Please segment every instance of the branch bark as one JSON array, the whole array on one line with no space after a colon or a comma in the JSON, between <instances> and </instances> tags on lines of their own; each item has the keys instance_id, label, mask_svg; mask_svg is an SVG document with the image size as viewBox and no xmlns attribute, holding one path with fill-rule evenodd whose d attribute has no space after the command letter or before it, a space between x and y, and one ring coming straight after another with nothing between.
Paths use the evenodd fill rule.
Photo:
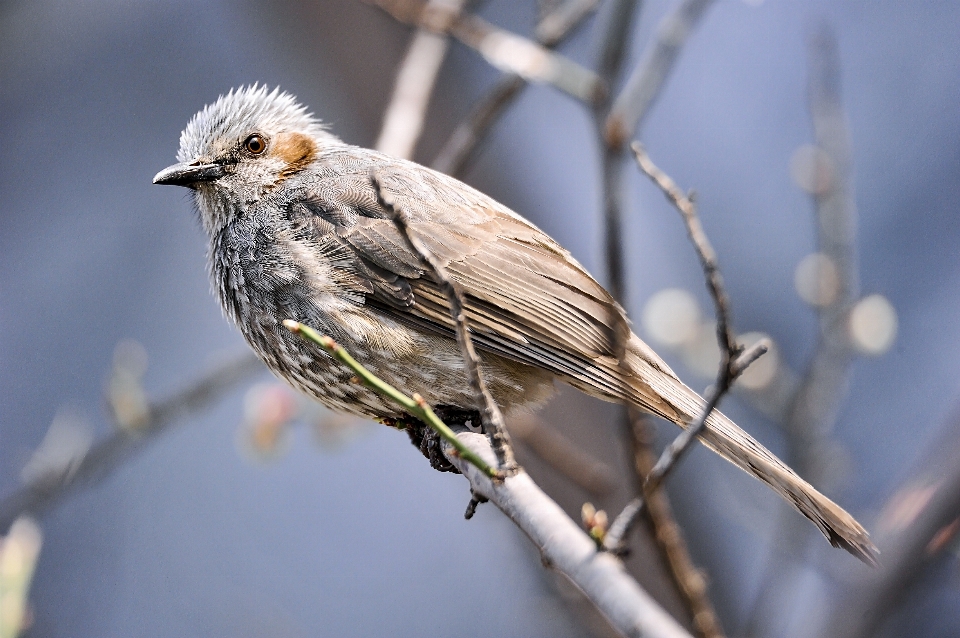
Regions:
<instances>
[{"instance_id":1,"label":"branch bark","mask_svg":"<svg viewBox=\"0 0 960 638\"><path fill-rule=\"evenodd\" d=\"M454 130L432 163L433 169L455 176L460 175L478 146L497 119L527 85L527 81L517 73L505 73L490 92L476 104L468 115ZM552 48L564 40L595 8L600 0L572 0L563 4L545 17L537 27L537 41L546 48Z\"/></svg>"},{"instance_id":2,"label":"branch bark","mask_svg":"<svg viewBox=\"0 0 960 638\"><path fill-rule=\"evenodd\" d=\"M410 159L420 136L436 77L449 47L449 41L444 32L420 27L414 35L405 57L399 68L390 103L386 109L381 132L375 146L381 152L405 159ZM454 19L460 12L466 0L430 0L427 7L439 15L444 15L448 22Z\"/></svg>"},{"instance_id":3,"label":"branch bark","mask_svg":"<svg viewBox=\"0 0 960 638\"><path fill-rule=\"evenodd\" d=\"M522 470L500 482L492 481L473 466L451 453L448 457L468 479L473 491L492 502L528 536L541 553L544 564L566 576L600 611L615 629L625 636L659 638L689 636L687 632L648 595L626 572L621 561L606 552L598 552L595 544L563 510L535 485L530 477ZM457 436L479 455L493 462L496 456L485 436L463 431Z\"/></svg>"},{"instance_id":4,"label":"branch bark","mask_svg":"<svg viewBox=\"0 0 960 638\"><path fill-rule=\"evenodd\" d=\"M659 24L654 40L647 46L621 92L615 100L604 125L604 136L610 146L622 147L630 136L634 135L642 120L660 93L689 35L714 0L682 0Z\"/></svg>"}]
</instances>

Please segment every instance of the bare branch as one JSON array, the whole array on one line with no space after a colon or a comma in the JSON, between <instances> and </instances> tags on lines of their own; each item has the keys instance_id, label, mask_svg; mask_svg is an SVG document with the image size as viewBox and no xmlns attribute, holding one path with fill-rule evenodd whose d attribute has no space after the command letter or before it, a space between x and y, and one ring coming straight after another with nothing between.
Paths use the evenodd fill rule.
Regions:
<instances>
[{"instance_id":1,"label":"bare branch","mask_svg":"<svg viewBox=\"0 0 960 638\"><path fill-rule=\"evenodd\" d=\"M470 482L473 492L486 498L507 515L531 540L541 553L544 564L563 574L581 590L618 632L625 636L644 636L652 638L690 636L626 572L621 561L607 553L597 551L595 543L533 481L523 470L499 482L492 481L476 468L451 453L449 457ZM463 431L457 436L477 453L493 462L496 456L485 436Z\"/></svg>"},{"instance_id":2,"label":"bare branch","mask_svg":"<svg viewBox=\"0 0 960 638\"><path fill-rule=\"evenodd\" d=\"M382 129L376 144L376 149L387 154L410 160L420 136L436 77L449 46L448 38L442 33L421 27L414 34L404 60L399 67L390 104L386 109ZM443 8L448 20L455 18L461 11L466 0L430 0L428 8Z\"/></svg>"},{"instance_id":3,"label":"bare branch","mask_svg":"<svg viewBox=\"0 0 960 638\"><path fill-rule=\"evenodd\" d=\"M455 21L451 27L451 35L477 51L493 66L504 72L513 73L530 82L549 84L584 103L591 104L606 92L605 85L597 74L570 59L532 41L499 28L472 14Z\"/></svg>"},{"instance_id":4,"label":"bare branch","mask_svg":"<svg viewBox=\"0 0 960 638\"><path fill-rule=\"evenodd\" d=\"M621 562L608 554L597 552L594 542L516 465L508 475L493 471L491 466L503 464L488 437L470 432L465 424L453 424L459 431L456 435L446 424L442 423L419 396L408 397L373 375L328 337L321 336L309 327L288 319L283 324L293 332L320 346L359 376L366 385L394 401L416 417L431 423L443 437L443 454L470 482L472 496L464 516L470 519L479 503L490 500L528 535L540 551L545 563L567 576L625 636L683 637L689 635L650 598L625 571ZM476 361L465 354L466 360L479 370ZM402 218L402 212L390 208L396 218ZM397 224L409 234L408 228L402 220ZM411 244L419 243L416 237L407 235ZM430 258L428 254L420 253L425 262ZM378 190L378 199L383 199L382 193ZM480 391L484 390L480 377ZM495 412L497 407L489 401Z\"/></svg>"},{"instance_id":5,"label":"bare branch","mask_svg":"<svg viewBox=\"0 0 960 638\"><path fill-rule=\"evenodd\" d=\"M665 81L689 35L714 0L681 0L669 14L663 18L658 27L654 40L647 46L621 92L615 100L604 125L604 135L609 146L620 147L631 137L663 88Z\"/></svg>"},{"instance_id":6,"label":"bare branch","mask_svg":"<svg viewBox=\"0 0 960 638\"><path fill-rule=\"evenodd\" d=\"M421 262L435 277L440 288L448 298L451 316L455 323L458 342L462 350L469 383L475 397L485 431L492 439L500 471L512 471L516 465L508 434L501 412L489 392L480 370L480 360L474 348L467 323L467 319L462 295L447 275L444 268L436 261L421 240L410 230L405 211L396 206L390 195L385 192L379 179L374 172L370 177L378 202L387 212L410 247L418 256Z\"/></svg>"},{"instance_id":7,"label":"bare branch","mask_svg":"<svg viewBox=\"0 0 960 638\"><path fill-rule=\"evenodd\" d=\"M819 308L820 337L813 359L788 411L787 428L798 448L792 452L795 468L816 485L823 475L824 467L817 450L807 447L807 437L814 432L828 434L832 429L849 381L850 366L854 356L845 319L851 306L859 296L859 277L856 253L857 212L851 180L852 158L850 135L840 96L840 66L835 35L826 24L822 24L810 41L809 101L816 145L825 155L825 165L818 168L825 171L812 194L815 205L819 249L833 264L838 275L838 290L832 302Z\"/></svg>"},{"instance_id":8,"label":"bare branch","mask_svg":"<svg viewBox=\"0 0 960 638\"><path fill-rule=\"evenodd\" d=\"M644 497L635 499L617 519L602 542L607 549L623 550L623 540L641 512L645 498L649 504L647 511L653 537L660 548L679 591L689 610L694 627L704 638L717 638L723 634L708 596L703 575L693 566L680 528L674 519L667 495L656 486L647 484L645 480L654 463L655 455L644 432L646 417L633 408L626 407L624 417L625 429L633 455L633 463L639 483L639 491ZM626 305L622 236L622 210L623 140L612 140L603 133L608 116L609 95L594 105L594 116L598 140L601 148L603 201L604 212L606 261L610 290L621 304ZM640 3L634 0L617 0L609 11L598 63L599 72L610 87L615 85L621 73L629 33ZM619 324L611 345L622 361L625 348L624 338L631 333L623 317L617 316L613 318ZM625 368L621 371L628 376L631 372Z\"/></svg>"},{"instance_id":9,"label":"bare branch","mask_svg":"<svg viewBox=\"0 0 960 638\"><path fill-rule=\"evenodd\" d=\"M560 44L573 30L579 24L594 11L599 3L599 0L568 0L561 3L556 9L544 16L537 26L535 32L536 40L542 45L548 48L552 48Z\"/></svg>"},{"instance_id":10,"label":"bare branch","mask_svg":"<svg viewBox=\"0 0 960 638\"><path fill-rule=\"evenodd\" d=\"M17 491L0 501L0 529L5 529L20 515L25 512L36 513L55 504L72 490L93 485L107 477L124 462L182 417L206 407L241 382L264 370L262 363L251 353L219 367L192 383L188 387L164 400L149 405L145 416L136 429L120 429L91 448L70 473L48 473L37 477Z\"/></svg>"},{"instance_id":11,"label":"bare branch","mask_svg":"<svg viewBox=\"0 0 960 638\"><path fill-rule=\"evenodd\" d=\"M532 41L498 27L474 15L462 15L444 6L435 6L431 3L426 5L417 23L420 28L430 29L438 33L448 33L479 53L492 65L502 71L517 74L528 81L549 84L585 103L592 103L605 93L604 84L596 74L583 66ZM397 0L371 0L399 20L407 19L411 13L405 9L410 2L403 2L404 11L396 10Z\"/></svg>"},{"instance_id":12,"label":"bare branch","mask_svg":"<svg viewBox=\"0 0 960 638\"><path fill-rule=\"evenodd\" d=\"M635 142L632 147L638 166L663 192L679 211L684 220L688 234L700 260L709 291L714 302L717 321L717 339L720 347L721 363L717 378L708 396L704 410L696 423L678 435L664 451L656 464L644 481L646 487L658 487L701 432L705 429L709 416L740 374L752 363L768 350L769 346L763 339L744 353L736 342L729 320L729 302L725 291L714 251L702 228L693 203L689 197L683 193L671 178L654 164L640 144ZM625 534L629 531L643 507L642 499L635 499L624 509L611 526L605 546L612 549L619 547Z\"/></svg>"},{"instance_id":13,"label":"bare branch","mask_svg":"<svg viewBox=\"0 0 960 638\"><path fill-rule=\"evenodd\" d=\"M616 475L607 464L589 454L564 436L554 427L544 422L534 414L526 414L511 418L507 428L514 440L522 443L552 468L585 490L596 496L608 495L616 485Z\"/></svg>"},{"instance_id":14,"label":"bare branch","mask_svg":"<svg viewBox=\"0 0 960 638\"><path fill-rule=\"evenodd\" d=\"M654 530L654 539L669 567L674 580L690 611L693 627L701 638L723 638L724 633L707 591L707 580L705 574L695 566L688 550L682 529L676 521L665 489L642 485L644 511ZM658 459L649 441L652 437L653 426L652 417L646 414L634 414L632 422L634 447L634 463L637 476L648 477Z\"/></svg>"},{"instance_id":15,"label":"bare branch","mask_svg":"<svg viewBox=\"0 0 960 638\"><path fill-rule=\"evenodd\" d=\"M506 73L497 83L489 93L476 104L466 118L457 126L432 163L433 169L455 176L461 173L475 149L493 124L527 84L525 79L514 73ZM549 49L566 38L595 8L600 0L569 0L545 17L537 27L538 42Z\"/></svg>"}]
</instances>

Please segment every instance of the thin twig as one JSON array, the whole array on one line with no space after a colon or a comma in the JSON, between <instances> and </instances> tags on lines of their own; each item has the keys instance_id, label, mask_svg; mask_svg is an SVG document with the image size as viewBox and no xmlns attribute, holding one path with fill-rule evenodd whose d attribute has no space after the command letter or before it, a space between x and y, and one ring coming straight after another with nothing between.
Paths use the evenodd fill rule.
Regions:
<instances>
[{"instance_id":1,"label":"thin twig","mask_svg":"<svg viewBox=\"0 0 960 638\"><path fill-rule=\"evenodd\" d=\"M723 634L706 590L705 580L701 572L694 567L680 529L673 516L666 493L653 486L647 486L644 479L653 464L654 454L645 431L646 416L627 406L624 412L625 433L629 440L640 494L649 499L651 505L647 510L653 538L660 548L675 583L689 610L693 625L703 638L718 638ZM609 95L594 105L594 117L597 137L601 148L603 203L604 208L606 263L610 290L621 304L626 305L622 233L622 182L624 155L623 140L615 140L604 134L605 124L609 117ZM627 42L634 16L639 12L639 2L632 0L617 0L609 11L598 63L599 72L610 87L615 86L621 73ZM642 497L632 503L632 516L620 515L611 528L617 551L622 551L622 540L641 511ZM615 312L616 329L613 338L613 350L620 359L624 378L632 373L624 364L625 338L631 333L624 317Z\"/></svg>"},{"instance_id":2,"label":"thin twig","mask_svg":"<svg viewBox=\"0 0 960 638\"><path fill-rule=\"evenodd\" d=\"M604 125L604 136L610 146L621 147L629 137L634 135L640 123L662 90L666 79L689 35L714 0L681 0L660 22L653 40L645 49L619 95L615 100Z\"/></svg>"},{"instance_id":3,"label":"thin twig","mask_svg":"<svg viewBox=\"0 0 960 638\"><path fill-rule=\"evenodd\" d=\"M702 267L709 292L714 302L717 321L717 337L721 352L720 376L718 383L730 380L733 370L730 364L733 358L737 356L740 350L732 330L729 326L729 301L724 288L715 253L702 227L693 202L676 184L669 176L654 164L641 144L634 142L631 147L640 170L652 180L682 215L688 235L696 251Z\"/></svg>"},{"instance_id":4,"label":"thin twig","mask_svg":"<svg viewBox=\"0 0 960 638\"><path fill-rule=\"evenodd\" d=\"M664 489L642 487L644 511L655 532L654 538L671 571L675 582L691 613L692 624L698 635L704 638L723 638L724 634L719 619L708 594L707 579L704 573L693 563L680 525L676 522L667 493ZM638 476L645 477L649 475L658 459L650 443L653 429L652 416L645 414L635 415L633 423L634 457L635 470Z\"/></svg>"},{"instance_id":5,"label":"thin twig","mask_svg":"<svg viewBox=\"0 0 960 638\"><path fill-rule=\"evenodd\" d=\"M747 368L751 364L769 350L769 344L766 339L761 339L738 357L727 368L722 368L712 389L704 409L696 424L683 431L669 444L644 480L643 486L645 491L660 487L665 479L698 436L705 428L710 414L718 405L724 394L729 391L732 384ZM643 497L637 497L627 504L611 525L604 541L604 548L615 553L623 551L622 543L644 509L645 505ZM729 379L725 383L721 381L721 377Z\"/></svg>"},{"instance_id":6,"label":"thin twig","mask_svg":"<svg viewBox=\"0 0 960 638\"><path fill-rule=\"evenodd\" d=\"M502 71L516 74L529 81L551 85L585 103L592 103L606 92L605 86L597 74L570 59L528 39L500 28L477 16L451 12L447 7L427 4L416 23L420 27L439 33L448 33L483 56L491 65ZM371 0L399 20L409 20L408 2L403 2L403 11L396 10L397 0Z\"/></svg>"},{"instance_id":7,"label":"thin twig","mask_svg":"<svg viewBox=\"0 0 960 638\"><path fill-rule=\"evenodd\" d=\"M720 347L721 361L717 378L708 396L705 407L697 423L685 430L666 448L655 466L645 480L645 486L659 486L706 426L709 416L740 374L752 363L768 350L769 346L763 339L744 352L736 342L729 322L729 302L725 291L714 251L702 228L692 200L679 189L672 179L656 166L639 143L633 143L632 148L640 170L652 180L675 206L683 218L690 238L699 257L710 294L714 302L717 321L717 339ZM634 499L615 520L610 529L609 541L604 544L611 548L617 548L643 508L642 499Z\"/></svg>"},{"instance_id":8,"label":"thin twig","mask_svg":"<svg viewBox=\"0 0 960 638\"><path fill-rule=\"evenodd\" d=\"M376 146L377 150L404 159L411 158L423 128L424 121L436 78L449 46L449 40L442 31L420 27L414 34L406 55L398 70L391 100L385 112L383 125ZM430 0L429 7L442 8L448 20L454 19L461 11L466 0Z\"/></svg>"},{"instance_id":9,"label":"thin twig","mask_svg":"<svg viewBox=\"0 0 960 638\"><path fill-rule=\"evenodd\" d=\"M36 514L54 505L73 490L97 484L183 416L204 408L243 381L264 370L262 363L251 353L219 367L198 379L183 390L148 407L145 417L135 429L118 429L111 435L91 448L75 466L72 472L52 472L43 474L0 501L0 529L5 529L20 515L27 512Z\"/></svg>"},{"instance_id":10,"label":"thin twig","mask_svg":"<svg viewBox=\"0 0 960 638\"><path fill-rule=\"evenodd\" d=\"M527 473L521 470L501 481L492 481L472 466L454 455L448 456L470 482L472 491L488 499L509 517L531 540L540 552L544 564L564 575L579 588L622 636L659 638L691 636L649 596L625 570L622 562L605 552L597 552L595 543L568 515L535 484ZM457 436L480 455L494 462L495 455L487 438L479 434L464 431Z\"/></svg>"},{"instance_id":11,"label":"thin twig","mask_svg":"<svg viewBox=\"0 0 960 638\"><path fill-rule=\"evenodd\" d=\"M455 176L461 174L479 144L497 119L527 85L527 80L514 73L505 73L489 93L473 107L468 115L454 130L432 163L433 169ZM561 42L592 13L600 0L571 0L562 4L540 22L537 28L537 42L548 48L552 48Z\"/></svg>"},{"instance_id":12,"label":"thin twig","mask_svg":"<svg viewBox=\"0 0 960 638\"><path fill-rule=\"evenodd\" d=\"M705 428L709 416L736 379L748 366L768 350L768 346L763 339L746 352L741 354L742 349L737 343L729 320L729 301L724 288L715 253L702 227L693 202L675 183L669 176L654 164L642 146L635 141L631 146L639 169L654 182L681 213L690 239L699 258L708 289L715 306L717 340L720 350L721 359L717 377L702 414L696 425L682 432L664 452L647 481L657 485L666 476L695 438Z\"/></svg>"},{"instance_id":13,"label":"thin twig","mask_svg":"<svg viewBox=\"0 0 960 638\"><path fill-rule=\"evenodd\" d=\"M604 496L612 492L617 483L617 478L611 468L604 462L590 454L561 433L552 424L544 423L536 414L523 414L512 418L508 424L508 429L514 441L518 441L558 473L594 496Z\"/></svg>"},{"instance_id":14,"label":"thin twig","mask_svg":"<svg viewBox=\"0 0 960 638\"><path fill-rule=\"evenodd\" d=\"M485 432L491 437L497 456L498 464L502 471L513 471L516 465L509 438L501 412L489 392L480 370L480 361L470 337L464 301L461 293L453 283L444 269L410 228L405 211L396 205L389 194L385 192L376 174L371 174L370 179L379 203L389 214L403 237L425 267L434 275L441 290L446 296L450 305L450 313L455 323L457 339L462 351L469 383L475 397Z\"/></svg>"},{"instance_id":15,"label":"thin twig","mask_svg":"<svg viewBox=\"0 0 960 638\"><path fill-rule=\"evenodd\" d=\"M498 473L481 458L461 443L452 430L438 418L432 409L419 394L415 393L409 397L377 377L358 362L344 349L333 341L331 337L321 335L310 327L292 320L284 320L283 325L293 333L321 347L355 373L366 386L396 403L409 413L432 428L446 441L456 449L456 453L460 455L468 462L474 465L489 477L497 477Z\"/></svg>"}]
</instances>

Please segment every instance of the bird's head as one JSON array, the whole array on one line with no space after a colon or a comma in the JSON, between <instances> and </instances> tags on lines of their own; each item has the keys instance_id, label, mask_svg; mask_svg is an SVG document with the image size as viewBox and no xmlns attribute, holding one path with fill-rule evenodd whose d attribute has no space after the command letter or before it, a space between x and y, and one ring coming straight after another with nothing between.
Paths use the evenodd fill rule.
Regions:
<instances>
[{"instance_id":1,"label":"bird's head","mask_svg":"<svg viewBox=\"0 0 960 638\"><path fill-rule=\"evenodd\" d=\"M309 165L323 147L341 143L336 137L325 131L321 123L289 94L255 85L230 91L195 115L181 134L177 163L159 172L152 183L184 186L193 190L203 223L208 231L215 232L237 214L254 204L289 177Z\"/></svg>"}]
</instances>

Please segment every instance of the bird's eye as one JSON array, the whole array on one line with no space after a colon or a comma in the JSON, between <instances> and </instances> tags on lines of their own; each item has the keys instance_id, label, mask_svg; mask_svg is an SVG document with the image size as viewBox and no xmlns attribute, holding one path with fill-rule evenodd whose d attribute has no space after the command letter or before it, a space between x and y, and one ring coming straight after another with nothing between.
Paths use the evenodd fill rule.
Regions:
<instances>
[{"instance_id":1,"label":"bird's eye","mask_svg":"<svg viewBox=\"0 0 960 638\"><path fill-rule=\"evenodd\" d=\"M264 152L266 148L266 142L262 136L258 134L251 134L243 143L244 148L250 153L254 155L258 155Z\"/></svg>"}]
</instances>

